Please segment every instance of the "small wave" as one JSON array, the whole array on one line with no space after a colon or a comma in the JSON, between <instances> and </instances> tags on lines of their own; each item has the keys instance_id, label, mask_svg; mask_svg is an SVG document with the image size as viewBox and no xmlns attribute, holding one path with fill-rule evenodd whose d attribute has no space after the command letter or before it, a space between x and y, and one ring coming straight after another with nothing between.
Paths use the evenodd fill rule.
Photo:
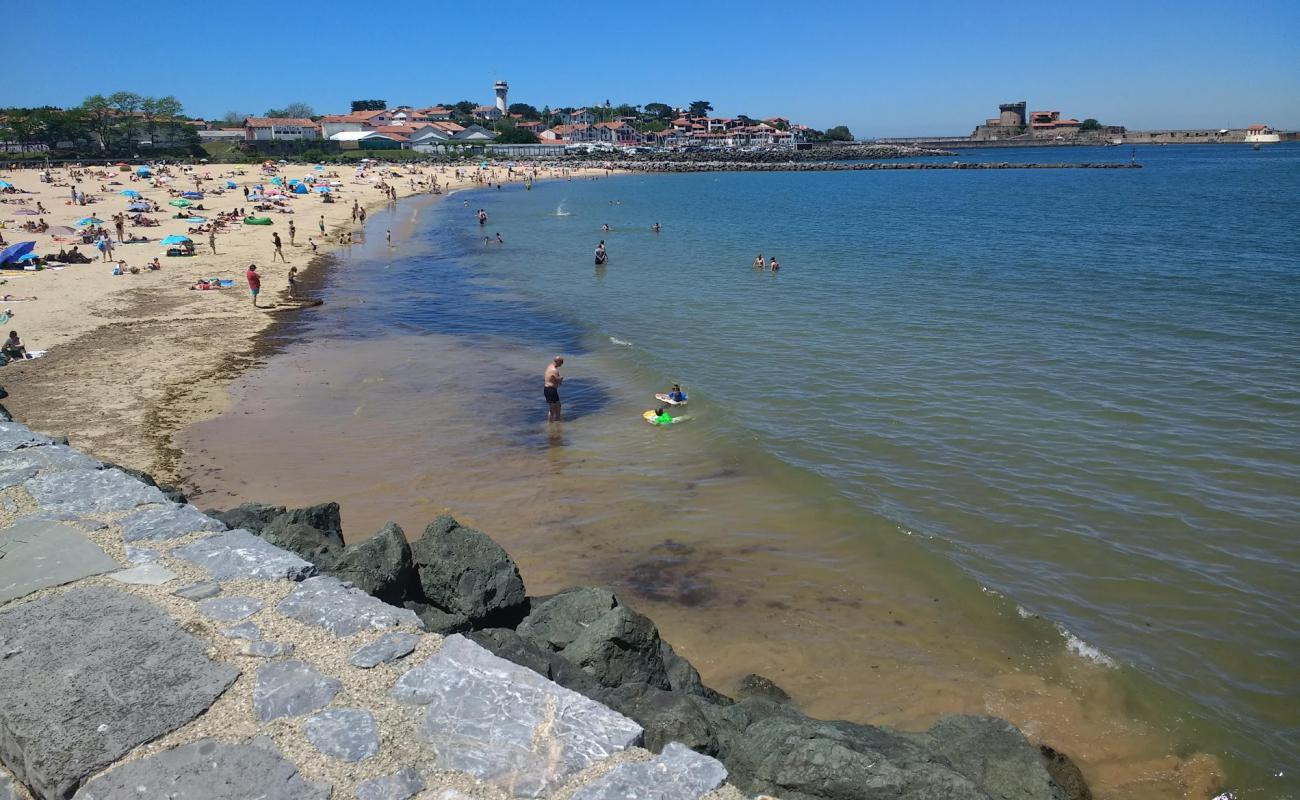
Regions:
<instances>
[{"instance_id":1,"label":"small wave","mask_svg":"<svg viewBox=\"0 0 1300 800\"><path fill-rule=\"evenodd\" d=\"M1084 659L1108 668L1114 668L1118 666L1114 660L1103 652L1080 639L1063 626L1058 624L1057 628L1065 639L1066 647L1069 651Z\"/></svg>"},{"instance_id":2,"label":"small wave","mask_svg":"<svg viewBox=\"0 0 1300 800\"><path fill-rule=\"evenodd\" d=\"M631 342L619 339L614 336L609 337L609 341L613 344L624 347L632 347L633 345Z\"/></svg>"}]
</instances>

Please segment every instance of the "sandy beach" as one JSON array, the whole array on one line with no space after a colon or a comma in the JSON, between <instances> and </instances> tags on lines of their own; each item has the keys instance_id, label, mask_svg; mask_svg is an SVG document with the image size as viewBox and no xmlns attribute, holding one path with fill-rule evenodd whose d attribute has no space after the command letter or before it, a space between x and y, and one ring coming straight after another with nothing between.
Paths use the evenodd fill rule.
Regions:
<instances>
[{"instance_id":1,"label":"sandy beach","mask_svg":"<svg viewBox=\"0 0 1300 800\"><path fill-rule=\"evenodd\" d=\"M263 165L189 164L152 169L150 178L137 174L141 165L50 168L46 183L39 168L0 169L0 178L16 190L0 194L0 233L9 244L33 240L36 253L48 258L75 244L92 262L0 271L0 309L11 315L6 330L17 331L29 352L45 351L39 359L12 362L0 371L0 384L10 393L4 404L16 418L43 432L68 435L79 446L101 458L154 473L160 480L173 480L177 455L171 437L186 425L216 415L225 407L227 381L259 358L258 335L287 314L311 313L310 307L288 298L288 271L294 266L308 288L344 236L364 237L363 225L354 220L353 205L366 209L503 181L587 176L601 172L499 167L384 165L379 164L323 166L269 162ZM257 211L243 190L307 177L330 185L334 202L324 202L322 193L293 194L275 210ZM100 260L98 250L75 235L56 236L54 229L84 230L77 222L87 217L97 218L114 242L113 259L126 261L127 273L115 276L113 263ZM206 232L189 232L196 224L175 215L191 212L212 221L237 209L273 220L271 225L246 225L238 217L218 229L214 254ZM117 244L113 218L136 200L124 191L133 191L157 210L142 213L159 224L139 227L126 217L125 238L147 237L144 243ZM195 255L167 257L162 238L183 234L194 240ZM263 283L258 308L253 305L244 275L249 263L256 263ZM201 277L234 281L230 288L202 290L192 288ZM184 209L169 204L183 192L198 190L203 196ZM280 235L285 259L273 261L272 233ZM44 221L52 230L44 233L22 230L23 223ZM73 185L84 194L85 205L72 203ZM156 256L162 269L145 268Z\"/></svg>"}]
</instances>

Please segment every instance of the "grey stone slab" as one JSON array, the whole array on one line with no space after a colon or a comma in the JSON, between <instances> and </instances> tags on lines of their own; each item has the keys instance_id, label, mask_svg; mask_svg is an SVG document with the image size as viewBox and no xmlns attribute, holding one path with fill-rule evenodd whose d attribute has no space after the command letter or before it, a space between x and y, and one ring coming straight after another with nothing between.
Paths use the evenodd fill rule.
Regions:
<instances>
[{"instance_id":1,"label":"grey stone slab","mask_svg":"<svg viewBox=\"0 0 1300 800\"><path fill-rule=\"evenodd\" d=\"M106 523L76 514L51 511L39 511L19 518L14 522L62 522L72 524L90 531L102 530L108 527Z\"/></svg>"},{"instance_id":2,"label":"grey stone slab","mask_svg":"<svg viewBox=\"0 0 1300 800\"><path fill-rule=\"evenodd\" d=\"M342 684L336 679L322 675L314 667L300 660L287 660L268 663L258 669L252 697L255 713L264 722L281 717L302 715L326 706L342 688Z\"/></svg>"},{"instance_id":3,"label":"grey stone slab","mask_svg":"<svg viewBox=\"0 0 1300 800\"><path fill-rule=\"evenodd\" d=\"M75 795L75 800L252 800L329 800L332 787L307 781L298 772L297 767L272 748L250 744L224 744L212 739L206 739L124 764L89 782Z\"/></svg>"},{"instance_id":4,"label":"grey stone slab","mask_svg":"<svg viewBox=\"0 0 1300 800\"><path fill-rule=\"evenodd\" d=\"M38 470L58 471L76 469L98 469L102 467L101 463L69 447L61 445L49 445L26 448L10 452L0 452L0 471L20 467L32 467Z\"/></svg>"},{"instance_id":5,"label":"grey stone slab","mask_svg":"<svg viewBox=\"0 0 1300 800\"><path fill-rule=\"evenodd\" d=\"M125 545L125 554L128 562L136 565L158 563L162 555L155 550Z\"/></svg>"},{"instance_id":6,"label":"grey stone slab","mask_svg":"<svg viewBox=\"0 0 1300 800\"><path fill-rule=\"evenodd\" d=\"M316 574L316 567L298 556L276 547L245 530L237 529L226 532L217 533L186 546L173 550L172 555L203 567L217 581L240 579L279 580L302 580Z\"/></svg>"},{"instance_id":7,"label":"grey stone slab","mask_svg":"<svg viewBox=\"0 0 1300 800\"><path fill-rule=\"evenodd\" d=\"M25 426L15 422L5 421L0 421L0 451L12 451L28 447L51 444L52 440L33 432Z\"/></svg>"},{"instance_id":8,"label":"grey stone slab","mask_svg":"<svg viewBox=\"0 0 1300 800\"><path fill-rule=\"evenodd\" d=\"M394 628L403 625L416 628L421 626L418 616L412 611L391 606L329 576L318 576L303 581L277 607L281 614L305 623L322 627L339 637L346 637L365 630Z\"/></svg>"},{"instance_id":9,"label":"grey stone slab","mask_svg":"<svg viewBox=\"0 0 1300 800\"><path fill-rule=\"evenodd\" d=\"M206 599L199 601L198 606L199 612L208 618L221 621L236 621L244 619L261 610L264 606L264 602L259 598L248 596L232 596Z\"/></svg>"},{"instance_id":10,"label":"grey stone slab","mask_svg":"<svg viewBox=\"0 0 1300 800\"><path fill-rule=\"evenodd\" d=\"M200 581L185 585L173 591L172 594L185 599L196 601L214 597L220 594L222 590L220 584L214 581Z\"/></svg>"},{"instance_id":11,"label":"grey stone slab","mask_svg":"<svg viewBox=\"0 0 1300 800\"><path fill-rule=\"evenodd\" d=\"M65 524L52 522L18 522L0 533L0 604L44 588L66 584L89 576L119 569L120 565L81 532Z\"/></svg>"},{"instance_id":12,"label":"grey stone slab","mask_svg":"<svg viewBox=\"0 0 1300 800\"><path fill-rule=\"evenodd\" d=\"M390 775L362 782L357 787L356 794L357 800L407 800L425 789L425 782L415 767L408 767Z\"/></svg>"},{"instance_id":13,"label":"grey stone slab","mask_svg":"<svg viewBox=\"0 0 1300 800\"><path fill-rule=\"evenodd\" d=\"M134 748L181 727L206 710L233 682L239 673L233 667L207 659L206 645L183 630L177 622L147 601L129 593L101 587L79 588L0 612L0 639L18 651L0 660L0 757L39 798L67 798L87 777L98 772Z\"/></svg>"},{"instance_id":14,"label":"grey stone slab","mask_svg":"<svg viewBox=\"0 0 1300 800\"><path fill-rule=\"evenodd\" d=\"M328 708L306 719L304 726L304 732L310 742L321 752L328 756L348 762L359 762L379 753L380 743L378 728L372 714L368 710L352 708Z\"/></svg>"},{"instance_id":15,"label":"grey stone slab","mask_svg":"<svg viewBox=\"0 0 1300 800\"><path fill-rule=\"evenodd\" d=\"M0 489L8 488L20 485L37 474L39 470L36 466L32 465L0 463Z\"/></svg>"},{"instance_id":16,"label":"grey stone slab","mask_svg":"<svg viewBox=\"0 0 1300 800\"><path fill-rule=\"evenodd\" d=\"M226 530L226 526L219 521L202 513L192 506L170 504L147 507L133 512L116 523L122 528L125 541L130 542L148 540L168 540L198 532L218 532Z\"/></svg>"},{"instance_id":17,"label":"grey stone slab","mask_svg":"<svg viewBox=\"0 0 1300 800\"><path fill-rule=\"evenodd\" d=\"M570 800L695 800L720 787L727 778L727 769L717 760L695 752L676 741L667 745L660 754L650 761L640 762L625 762L599 778L577 789Z\"/></svg>"},{"instance_id":18,"label":"grey stone slab","mask_svg":"<svg viewBox=\"0 0 1300 800\"><path fill-rule=\"evenodd\" d=\"M155 487L151 487L116 469L99 470L78 469L59 472L45 472L25 482L25 487L42 507L50 511L75 514L90 514L126 511L142 505L167 502L165 496Z\"/></svg>"},{"instance_id":19,"label":"grey stone slab","mask_svg":"<svg viewBox=\"0 0 1300 800\"><path fill-rule=\"evenodd\" d=\"M12 776L4 769L0 767L0 800L19 800Z\"/></svg>"},{"instance_id":20,"label":"grey stone slab","mask_svg":"<svg viewBox=\"0 0 1300 800\"><path fill-rule=\"evenodd\" d=\"M495 784L516 797L539 797L555 790L575 773L641 741L642 729L635 722L589 699L553 683L537 673L497 657L460 634L446 638L439 652L402 676L391 693L399 702L429 706L418 733L436 748L438 768L460 770Z\"/></svg>"},{"instance_id":21,"label":"grey stone slab","mask_svg":"<svg viewBox=\"0 0 1300 800\"><path fill-rule=\"evenodd\" d=\"M349 658L349 664L364 669L368 669L383 663L394 661L411 653L419 643L420 637L416 634L399 631L393 631L385 634L375 641L354 651Z\"/></svg>"},{"instance_id":22,"label":"grey stone slab","mask_svg":"<svg viewBox=\"0 0 1300 800\"><path fill-rule=\"evenodd\" d=\"M260 628L254 623L250 622L243 622L239 624L222 630L222 635L227 638L233 638L242 639L250 641L257 641L261 639L262 635Z\"/></svg>"},{"instance_id":23,"label":"grey stone slab","mask_svg":"<svg viewBox=\"0 0 1300 800\"><path fill-rule=\"evenodd\" d=\"M287 642L277 642L261 640L247 642L240 651L242 655L265 658L273 658L291 655L294 650L294 644Z\"/></svg>"},{"instance_id":24,"label":"grey stone slab","mask_svg":"<svg viewBox=\"0 0 1300 800\"><path fill-rule=\"evenodd\" d=\"M147 563L126 570L110 573L109 578L123 583L141 585L161 585L176 579L176 574L160 564L152 563Z\"/></svg>"}]
</instances>

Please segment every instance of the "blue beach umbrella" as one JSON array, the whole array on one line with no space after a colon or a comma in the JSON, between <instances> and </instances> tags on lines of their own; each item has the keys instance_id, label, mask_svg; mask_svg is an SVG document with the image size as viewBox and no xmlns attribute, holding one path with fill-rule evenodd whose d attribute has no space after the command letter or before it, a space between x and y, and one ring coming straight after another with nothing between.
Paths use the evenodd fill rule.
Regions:
<instances>
[{"instance_id":1,"label":"blue beach umbrella","mask_svg":"<svg viewBox=\"0 0 1300 800\"><path fill-rule=\"evenodd\" d=\"M128 211L149 211L152 207L146 202L133 202L128 207Z\"/></svg>"},{"instance_id":2,"label":"blue beach umbrella","mask_svg":"<svg viewBox=\"0 0 1300 800\"><path fill-rule=\"evenodd\" d=\"M12 244L0 252L0 264L15 262L33 251L36 243L32 241Z\"/></svg>"},{"instance_id":3,"label":"blue beach umbrella","mask_svg":"<svg viewBox=\"0 0 1300 800\"><path fill-rule=\"evenodd\" d=\"M234 189L238 188L237 184L232 180L227 180L226 183L227 188Z\"/></svg>"},{"instance_id":4,"label":"blue beach umbrella","mask_svg":"<svg viewBox=\"0 0 1300 800\"><path fill-rule=\"evenodd\" d=\"M6 181L0 181L0 189L9 189L14 188L12 184Z\"/></svg>"},{"instance_id":5,"label":"blue beach umbrella","mask_svg":"<svg viewBox=\"0 0 1300 800\"><path fill-rule=\"evenodd\" d=\"M146 176L151 174L151 170L147 167L141 166L136 171L138 175Z\"/></svg>"},{"instance_id":6,"label":"blue beach umbrella","mask_svg":"<svg viewBox=\"0 0 1300 800\"><path fill-rule=\"evenodd\" d=\"M179 244L193 241L188 236L180 235L169 235L161 240L161 244Z\"/></svg>"},{"instance_id":7,"label":"blue beach umbrella","mask_svg":"<svg viewBox=\"0 0 1300 800\"><path fill-rule=\"evenodd\" d=\"M137 198L141 196L137 191L129 189L121 190L120 194L127 197L132 198Z\"/></svg>"},{"instance_id":8,"label":"blue beach umbrella","mask_svg":"<svg viewBox=\"0 0 1300 800\"><path fill-rule=\"evenodd\" d=\"M283 185L283 180L278 176L272 178L271 183L275 185L279 186Z\"/></svg>"},{"instance_id":9,"label":"blue beach umbrella","mask_svg":"<svg viewBox=\"0 0 1300 800\"><path fill-rule=\"evenodd\" d=\"M316 186L316 191L323 194L332 192L331 188L327 186Z\"/></svg>"},{"instance_id":10,"label":"blue beach umbrella","mask_svg":"<svg viewBox=\"0 0 1300 800\"><path fill-rule=\"evenodd\" d=\"M314 166L314 170L321 171L324 169L323 165L319 165Z\"/></svg>"},{"instance_id":11,"label":"blue beach umbrella","mask_svg":"<svg viewBox=\"0 0 1300 800\"><path fill-rule=\"evenodd\" d=\"M306 184L299 183L293 187L293 192L296 194L306 194L308 191Z\"/></svg>"},{"instance_id":12,"label":"blue beach umbrella","mask_svg":"<svg viewBox=\"0 0 1300 800\"><path fill-rule=\"evenodd\" d=\"M193 199L203 199L203 194L200 192L196 192L190 191L188 192L183 192L181 195L182 198Z\"/></svg>"},{"instance_id":13,"label":"blue beach umbrella","mask_svg":"<svg viewBox=\"0 0 1300 800\"><path fill-rule=\"evenodd\" d=\"M89 225L102 224L104 221L94 217L86 217L77 221L76 225Z\"/></svg>"},{"instance_id":14,"label":"blue beach umbrella","mask_svg":"<svg viewBox=\"0 0 1300 800\"><path fill-rule=\"evenodd\" d=\"M18 257L14 262L20 263L35 260L39 258L39 255L34 252L30 252Z\"/></svg>"}]
</instances>

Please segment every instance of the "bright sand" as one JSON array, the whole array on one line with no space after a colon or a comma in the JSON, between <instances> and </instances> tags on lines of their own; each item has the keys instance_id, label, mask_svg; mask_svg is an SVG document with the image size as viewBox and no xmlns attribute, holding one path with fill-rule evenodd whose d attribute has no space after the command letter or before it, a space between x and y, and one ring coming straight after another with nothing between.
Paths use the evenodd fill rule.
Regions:
<instances>
[{"instance_id":1,"label":"bright sand","mask_svg":"<svg viewBox=\"0 0 1300 800\"><path fill-rule=\"evenodd\" d=\"M353 221L353 204L372 210L391 202L379 185L386 182L402 198L431 193L434 180L443 193L499 181L523 181L524 170L444 166L376 165L360 172L350 164L316 170L310 165L276 164L276 174L285 181L310 175L334 183L332 204L314 190L285 204L294 214L254 211L242 188L262 184L270 188L272 175L260 165L199 164L169 167L170 182L133 181L139 162L127 172L113 166L91 167L74 179L70 168L51 168L52 184L40 181L40 169L0 169L0 177L20 192L0 195L0 232L8 243L36 241L36 253L49 257L74 244L95 262L34 271L0 270L0 294L13 296L0 306L14 314L5 330L17 330L29 351L48 351L44 357L0 369L0 383L10 393L4 404L17 417L38 430L71 436L77 445L102 458L152 472L161 480L175 479L172 434L190 423L219 414L227 402L226 381L256 360L258 335L286 314L312 313L287 297L288 268L295 266L309 287L317 258L339 248L340 234L363 235L362 226ZM157 227L135 227L128 218L125 237L146 236L149 243L115 245L113 256L142 271L115 277L112 263L101 263L95 246L20 229L28 221L78 228L76 221L93 215L114 236L113 218L133 201L122 191L133 190L162 209L144 214L160 223ZM178 193L197 189L204 209L193 213L211 219L237 208L274 220L271 226L246 225L237 220L218 231L214 255L206 233L187 233L192 224L172 216L182 209L168 204ZM189 257L167 257L161 239L171 234L190 235L198 253ZM244 271L256 262L262 285L258 309L251 301ZM221 290L191 290L198 278L232 279L235 286ZM273 260L272 232L279 232L286 261ZM71 204L73 183L86 195L87 205ZM36 209L39 201L47 213L21 216L15 212ZM538 178L561 177L556 171L538 169ZM156 256L162 270L143 269ZM574 171L566 173L577 178L601 171ZM290 220L297 228L291 244L288 230ZM226 189L228 179L240 188Z\"/></svg>"}]
</instances>

